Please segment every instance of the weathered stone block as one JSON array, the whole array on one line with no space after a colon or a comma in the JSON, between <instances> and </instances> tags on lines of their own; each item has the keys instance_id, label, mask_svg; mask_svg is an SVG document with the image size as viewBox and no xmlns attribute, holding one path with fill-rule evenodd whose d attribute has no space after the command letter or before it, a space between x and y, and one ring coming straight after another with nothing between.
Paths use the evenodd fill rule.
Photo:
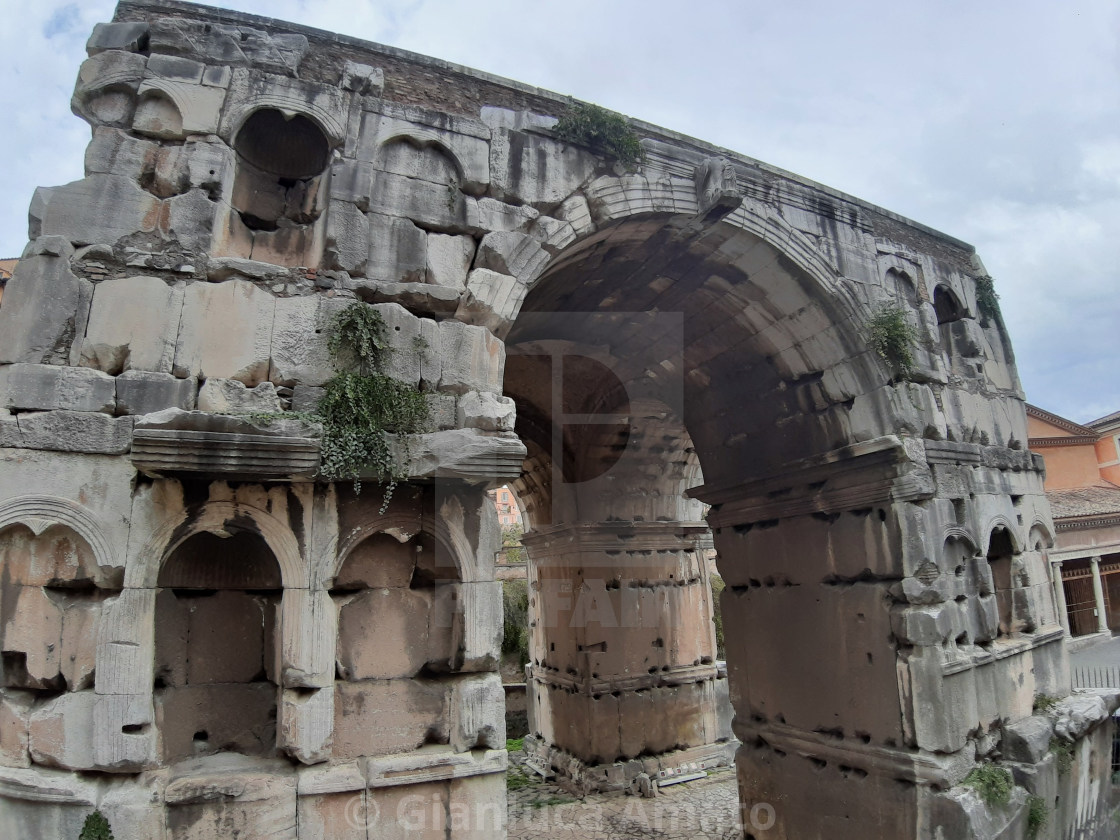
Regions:
<instances>
[{"instance_id":1,"label":"weathered stone block","mask_svg":"<svg viewBox=\"0 0 1120 840\"><path fill-rule=\"evenodd\" d=\"M428 282L455 289L464 289L468 272L475 253L475 244L473 238L466 236L458 236L432 233L427 236L427 263L426 274Z\"/></svg>"},{"instance_id":2,"label":"weathered stone block","mask_svg":"<svg viewBox=\"0 0 1120 840\"><path fill-rule=\"evenodd\" d=\"M370 836L383 840L444 840L448 835L448 818L449 784L445 782L428 782L408 786L380 787L371 789L368 793L368 807L367 816Z\"/></svg>"},{"instance_id":3,"label":"weathered stone block","mask_svg":"<svg viewBox=\"0 0 1120 840\"><path fill-rule=\"evenodd\" d=\"M85 323L90 297L93 291L92 284L75 276L70 269L68 258L73 249L59 237L38 239L35 248L41 252L27 255L20 261L6 287L3 306L0 310L0 363L31 363L68 364L72 342ZM46 254L46 250L57 250L59 255Z\"/></svg>"},{"instance_id":4,"label":"weathered stone block","mask_svg":"<svg viewBox=\"0 0 1120 840\"><path fill-rule=\"evenodd\" d=\"M37 764L73 770L93 770L96 765L94 750L94 708L98 700L98 695L91 691L64 694L48 702L32 714L29 727L29 748L32 759Z\"/></svg>"},{"instance_id":5,"label":"weathered stone block","mask_svg":"<svg viewBox=\"0 0 1120 840\"><path fill-rule=\"evenodd\" d=\"M301 763L309 765L330 760L333 738L335 692L332 687L318 689L286 689L282 691L277 738L278 746Z\"/></svg>"},{"instance_id":6,"label":"weathered stone block","mask_svg":"<svg viewBox=\"0 0 1120 840\"><path fill-rule=\"evenodd\" d=\"M19 415L17 421L21 448L66 452L115 455L127 453L131 447L133 424L133 417L112 418L100 413L61 411L30 412Z\"/></svg>"},{"instance_id":7,"label":"weathered stone block","mask_svg":"<svg viewBox=\"0 0 1120 840\"><path fill-rule=\"evenodd\" d=\"M125 128L131 125L134 108L135 92L145 71L146 57L139 54L118 50L109 50L90 57L81 65L71 102L71 110L92 125L104 124Z\"/></svg>"},{"instance_id":8,"label":"weathered stone block","mask_svg":"<svg viewBox=\"0 0 1120 840\"><path fill-rule=\"evenodd\" d=\"M114 378L106 374L88 369L49 365L16 364L6 368L0 368L0 393L4 393L4 406L10 409L39 411L60 410L83 411L113 413L116 399Z\"/></svg>"},{"instance_id":9,"label":"weathered stone block","mask_svg":"<svg viewBox=\"0 0 1120 840\"><path fill-rule=\"evenodd\" d=\"M505 835L507 827L506 788L505 773L492 773L453 779L449 786L448 819L452 836L469 840L484 840Z\"/></svg>"},{"instance_id":10,"label":"weathered stone block","mask_svg":"<svg viewBox=\"0 0 1120 840\"><path fill-rule=\"evenodd\" d=\"M280 665L281 685L286 688L325 688L333 685L335 672L335 641L337 637L337 611L327 591L303 589L287 589L281 605L281 629Z\"/></svg>"},{"instance_id":11,"label":"weathered stone block","mask_svg":"<svg viewBox=\"0 0 1120 840\"><path fill-rule=\"evenodd\" d=\"M451 697L451 745L456 752L463 752L479 748L504 749L506 738L505 711L505 696L500 675L495 673L457 679Z\"/></svg>"},{"instance_id":12,"label":"weathered stone block","mask_svg":"<svg viewBox=\"0 0 1120 840\"><path fill-rule=\"evenodd\" d=\"M427 661L428 624L432 601L430 593L402 588L367 590L346 600L340 606L338 624L338 671L344 679L355 681L369 679L388 679L417 676Z\"/></svg>"},{"instance_id":13,"label":"weathered stone block","mask_svg":"<svg viewBox=\"0 0 1120 840\"><path fill-rule=\"evenodd\" d=\"M530 206L507 204L488 197L479 199L475 206L477 217L477 227L489 231L508 231L527 232L532 224L541 214Z\"/></svg>"},{"instance_id":14,"label":"weathered stone block","mask_svg":"<svg viewBox=\"0 0 1120 840\"><path fill-rule=\"evenodd\" d=\"M1002 733L1001 749L1004 759L1029 764L1036 764L1043 760L1048 752L1053 733L1053 724L1046 716L1032 716L1003 726Z\"/></svg>"},{"instance_id":15,"label":"weathered stone block","mask_svg":"<svg viewBox=\"0 0 1120 840\"><path fill-rule=\"evenodd\" d=\"M154 767L159 763L157 752L159 738L154 725L154 716L151 695L146 692L138 695L99 695L94 708L93 726L94 756L98 770L114 772L133 773Z\"/></svg>"},{"instance_id":16,"label":"weathered stone block","mask_svg":"<svg viewBox=\"0 0 1120 840\"><path fill-rule=\"evenodd\" d=\"M139 52L146 48L148 40L149 28L147 23L141 22L116 22L108 23L102 22L95 25L92 33L86 44L87 55L92 56L108 50L122 50L130 52Z\"/></svg>"},{"instance_id":17,"label":"weathered stone block","mask_svg":"<svg viewBox=\"0 0 1120 840\"><path fill-rule=\"evenodd\" d=\"M470 274L467 281L467 295L462 298L456 313L458 319L472 324L486 327L500 335L504 335L519 311L528 289L527 285L518 278L483 268L476 268Z\"/></svg>"},{"instance_id":18,"label":"weathered stone block","mask_svg":"<svg viewBox=\"0 0 1120 840\"><path fill-rule=\"evenodd\" d=\"M365 274L367 261L370 253L370 225L365 215L354 204L341 201L332 201L327 214L326 251L328 267L360 276Z\"/></svg>"},{"instance_id":19,"label":"weathered stone block","mask_svg":"<svg viewBox=\"0 0 1120 840\"><path fill-rule=\"evenodd\" d=\"M189 411L195 408L198 385L195 379L178 379L168 373L159 373L142 370L127 370L116 377L116 414L142 415L158 412L170 408L176 408Z\"/></svg>"},{"instance_id":20,"label":"weathered stone block","mask_svg":"<svg viewBox=\"0 0 1120 840\"><path fill-rule=\"evenodd\" d=\"M414 750L426 743L448 743L449 735L448 687L442 682L404 679L337 683L335 687L335 730L333 756L336 761Z\"/></svg>"},{"instance_id":21,"label":"weathered stone block","mask_svg":"<svg viewBox=\"0 0 1120 840\"><path fill-rule=\"evenodd\" d=\"M192 84L201 82L205 67L203 63L178 56L165 55L156 53L150 56L147 63L147 71L148 75L166 79L186 82Z\"/></svg>"},{"instance_id":22,"label":"weathered stone block","mask_svg":"<svg viewBox=\"0 0 1120 840\"><path fill-rule=\"evenodd\" d=\"M242 25L205 24L201 21L170 18L161 18L151 24L149 48L152 52L186 56L209 63L240 67L253 65L266 72L293 76L309 46L304 35L283 33L272 35L259 29Z\"/></svg>"},{"instance_id":23,"label":"weathered stone block","mask_svg":"<svg viewBox=\"0 0 1120 840\"><path fill-rule=\"evenodd\" d=\"M221 413L272 413L281 411L280 401L273 383L268 381L260 383L250 389L242 382L232 379L211 378L206 381L200 390L198 398L198 410Z\"/></svg>"},{"instance_id":24,"label":"weathered stone block","mask_svg":"<svg viewBox=\"0 0 1120 840\"><path fill-rule=\"evenodd\" d=\"M477 218L477 213L473 211L473 200L466 197L453 185L412 178L389 172L377 172L374 177L370 208L373 213L410 220L430 230L436 230L448 233L472 233L476 228L471 223L472 216Z\"/></svg>"},{"instance_id":25,"label":"weathered stone block","mask_svg":"<svg viewBox=\"0 0 1120 840\"><path fill-rule=\"evenodd\" d=\"M185 762L176 768L165 788L164 797L167 806L168 840L217 840L234 837L297 840L296 780L287 762L264 762L234 755L218 755Z\"/></svg>"},{"instance_id":26,"label":"weathered stone block","mask_svg":"<svg viewBox=\"0 0 1120 840\"><path fill-rule=\"evenodd\" d=\"M325 393L325 388L301 384L294 385L291 407L292 412L301 412L314 413L317 409L320 401Z\"/></svg>"},{"instance_id":27,"label":"weathered stone block","mask_svg":"<svg viewBox=\"0 0 1120 840\"><path fill-rule=\"evenodd\" d=\"M298 799L298 824L301 832L313 837L330 838L334 840L367 840L367 791L363 789L344 792L309 795L300 795Z\"/></svg>"},{"instance_id":28,"label":"weathered stone block","mask_svg":"<svg viewBox=\"0 0 1120 840\"><path fill-rule=\"evenodd\" d=\"M113 374L132 369L171 373L184 296L184 292L155 277L137 276L111 279L98 284L94 291L89 320L81 351L81 364Z\"/></svg>"},{"instance_id":29,"label":"weathered stone block","mask_svg":"<svg viewBox=\"0 0 1120 840\"><path fill-rule=\"evenodd\" d=\"M488 330L482 327L467 325L453 320L440 322L439 330L441 366L440 389L461 394L470 391L501 393L505 361L505 346Z\"/></svg>"},{"instance_id":30,"label":"weathered stone block","mask_svg":"<svg viewBox=\"0 0 1120 840\"><path fill-rule=\"evenodd\" d=\"M455 429L411 436L407 450L394 440L392 444L399 462L404 463L407 454L407 474L413 478L431 477L460 478L470 481L501 478L512 478L520 474L520 466L525 456L525 446L513 433L491 433L473 429Z\"/></svg>"},{"instance_id":31,"label":"weathered stone block","mask_svg":"<svg viewBox=\"0 0 1120 840\"><path fill-rule=\"evenodd\" d=\"M539 241L531 236L514 232L493 232L487 234L480 243L474 265L476 269L489 269L497 273L511 275L526 283L530 282L536 278L548 263L550 255L542 249Z\"/></svg>"},{"instance_id":32,"label":"weathered stone block","mask_svg":"<svg viewBox=\"0 0 1120 840\"><path fill-rule=\"evenodd\" d=\"M250 755L271 755L276 745L277 690L275 685L264 681L245 684L207 684L157 689L154 694L156 723L162 738L164 761L173 762L200 754L224 750Z\"/></svg>"},{"instance_id":33,"label":"weathered stone block","mask_svg":"<svg viewBox=\"0 0 1120 840\"><path fill-rule=\"evenodd\" d=\"M375 213L369 216L369 250L365 273L371 279L395 282L423 282L426 276L427 264L427 235L408 219L394 218Z\"/></svg>"},{"instance_id":34,"label":"weathered stone block","mask_svg":"<svg viewBox=\"0 0 1120 840\"><path fill-rule=\"evenodd\" d=\"M87 178L54 189L43 222L43 235L59 235L76 245L99 243L112 245L120 239L134 234L156 230L160 212L159 200L139 187L134 179L123 176L94 173Z\"/></svg>"},{"instance_id":35,"label":"weathered stone block","mask_svg":"<svg viewBox=\"0 0 1120 840\"><path fill-rule=\"evenodd\" d=\"M31 712L35 699L35 693L3 688L0 692L0 765L8 767L30 767L29 742L29 729Z\"/></svg>"},{"instance_id":36,"label":"weathered stone block","mask_svg":"<svg viewBox=\"0 0 1120 840\"><path fill-rule=\"evenodd\" d=\"M84 162L86 175L99 174L113 174L139 179L155 169L160 147L152 141L134 137L122 130L106 126L96 126L93 131L93 137L86 149Z\"/></svg>"},{"instance_id":37,"label":"weathered stone block","mask_svg":"<svg viewBox=\"0 0 1120 840\"><path fill-rule=\"evenodd\" d=\"M180 378L195 377L206 379L213 377L236 379L252 387L267 379L275 303L275 298L245 280L232 280L218 284L193 283L185 291L181 324L176 342L173 373Z\"/></svg>"},{"instance_id":38,"label":"weathered stone block","mask_svg":"<svg viewBox=\"0 0 1120 840\"><path fill-rule=\"evenodd\" d=\"M594 174L597 163L595 157L584 150L533 134L498 129L493 132L490 150L490 165L493 195L505 201L528 204L543 212L547 212L558 206Z\"/></svg>"},{"instance_id":39,"label":"weathered stone block","mask_svg":"<svg viewBox=\"0 0 1120 840\"><path fill-rule=\"evenodd\" d=\"M475 428L487 431L512 431L514 427L516 407L512 399L486 392L476 392L472 391L460 396L457 403L456 418L459 428Z\"/></svg>"},{"instance_id":40,"label":"weathered stone block","mask_svg":"<svg viewBox=\"0 0 1120 840\"><path fill-rule=\"evenodd\" d=\"M382 69L351 61L346 61L344 65L341 82L344 89L352 91L360 95L380 96L384 85L384 74Z\"/></svg>"}]
</instances>

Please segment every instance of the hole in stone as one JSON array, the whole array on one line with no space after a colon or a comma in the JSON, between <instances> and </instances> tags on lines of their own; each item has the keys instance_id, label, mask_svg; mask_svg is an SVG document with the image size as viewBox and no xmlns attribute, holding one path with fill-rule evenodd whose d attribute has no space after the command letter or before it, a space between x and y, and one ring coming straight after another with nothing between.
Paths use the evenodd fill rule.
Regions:
<instances>
[{"instance_id":1,"label":"hole in stone","mask_svg":"<svg viewBox=\"0 0 1120 840\"><path fill-rule=\"evenodd\" d=\"M148 726L147 724L130 724L122 726L121 732L127 734L142 734L147 730Z\"/></svg>"},{"instance_id":2,"label":"hole in stone","mask_svg":"<svg viewBox=\"0 0 1120 840\"><path fill-rule=\"evenodd\" d=\"M208 732L204 730L200 730L195 732L192 739L197 742L205 742L209 740L209 736Z\"/></svg>"}]
</instances>

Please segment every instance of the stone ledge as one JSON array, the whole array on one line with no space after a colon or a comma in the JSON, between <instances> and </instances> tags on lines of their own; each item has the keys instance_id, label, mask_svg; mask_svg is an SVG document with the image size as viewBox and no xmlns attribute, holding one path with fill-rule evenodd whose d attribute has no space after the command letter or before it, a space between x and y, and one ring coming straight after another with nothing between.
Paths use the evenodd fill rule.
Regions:
<instances>
[{"instance_id":1,"label":"stone ledge","mask_svg":"<svg viewBox=\"0 0 1120 840\"><path fill-rule=\"evenodd\" d=\"M315 766L299 771L297 793L301 796L348 792L370 788L391 787L506 772L508 760L506 750L486 750L479 758L473 753L453 753L449 747L424 747L412 753L366 758L331 767Z\"/></svg>"},{"instance_id":2,"label":"stone ledge","mask_svg":"<svg viewBox=\"0 0 1120 840\"><path fill-rule=\"evenodd\" d=\"M737 734L746 742L762 739L769 748L862 769L870 774L946 789L960 783L976 764L971 750L948 754L907 751L837 739L829 734L805 731L785 724L745 722L737 725Z\"/></svg>"}]
</instances>

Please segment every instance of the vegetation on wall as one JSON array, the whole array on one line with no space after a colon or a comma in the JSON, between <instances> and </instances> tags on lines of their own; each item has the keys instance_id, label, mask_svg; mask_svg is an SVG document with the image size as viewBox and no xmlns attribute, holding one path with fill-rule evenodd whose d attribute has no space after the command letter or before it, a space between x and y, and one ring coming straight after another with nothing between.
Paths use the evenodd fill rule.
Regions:
<instances>
[{"instance_id":1,"label":"vegetation on wall","mask_svg":"<svg viewBox=\"0 0 1120 840\"><path fill-rule=\"evenodd\" d=\"M1052 737L1049 747L1049 752L1055 755L1057 768L1060 776L1064 776L1069 773L1073 765L1075 754L1075 744L1058 737Z\"/></svg>"},{"instance_id":2,"label":"vegetation on wall","mask_svg":"<svg viewBox=\"0 0 1120 840\"><path fill-rule=\"evenodd\" d=\"M553 128L553 135L564 142L583 146L616 160L631 169L646 158L638 137L624 116L592 104L575 103Z\"/></svg>"},{"instance_id":3,"label":"vegetation on wall","mask_svg":"<svg viewBox=\"0 0 1120 840\"><path fill-rule=\"evenodd\" d=\"M78 840L114 840L114 836L107 818L100 811L96 810L88 815L83 824Z\"/></svg>"},{"instance_id":4,"label":"vegetation on wall","mask_svg":"<svg viewBox=\"0 0 1120 840\"><path fill-rule=\"evenodd\" d=\"M909 379L913 372L914 358L914 351L918 338L917 331L902 308L893 304L885 304L874 311L866 326L867 338L872 349L889 364L896 375L903 379Z\"/></svg>"},{"instance_id":5,"label":"vegetation on wall","mask_svg":"<svg viewBox=\"0 0 1120 840\"><path fill-rule=\"evenodd\" d=\"M713 600L712 606L713 610L713 621L715 626L716 646L716 658L723 661L726 657L725 650L725 643L721 604L721 594L725 588L725 582L719 575L712 573L710 577L710 583Z\"/></svg>"},{"instance_id":6,"label":"vegetation on wall","mask_svg":"<svg viewBox=\"0 0 1120 840\"><path fill-rule=\"evenodd\" d=\"M1027 817L1027 836L1030 840L1034 840L1049 820L1049 810L1045 800L1042 796L1030 795L1027 801L1028 810Z\"/></svg>"},{"instance_id":7,"label":"vegetation on wall","mask_svg":"<svg viewBox=\"0 0 1120 840\"><path fill-rule=\"evenodd\" d=\"M985 275L976 279L976 295L982 326L987 326L988 321L998 321L1000 317L1000 310L998 301L999 297L994 288L994 280L989 276Z\"/></svg>"},{"instance_id":8,"label":"vegetation on wall","mask_svg":"<svg viewBox=\"0 0 1120 840\"><path fill-rule=\"evenodd\" d=\"M328 338L328 348L336 364L351 369L338 371L325 385L324 395L311 418L322 424L320 475L329 481L352 480L357 493L361 490L360 474L372 469L385 483L382 513L386 509L397 483L408 476L408 435L426 431L429 424L429 407L426 397L416 388L380 373L392 348L386 338L386 326L380 313L371 306L355 301L336 316ZM396 463L387 433L396 433L404 448L403 463Z\"/></svg>"},{"instance_id":9,"label":"vegetation on wall","mask_svg":"<svg viewBox=\"0 0 1120 840\"><path fill-rule=\"evenodd\" d=\"M508 655L516 655L521 669L529 662L529 638L528 615L529 598L527 580L508 580L503 582L503 629L502 652Z\"/></svg>"},{"instance_id":10,"label":"vegetation on wall","mask_svg":"<svg viewBox=\"0 0 1120 840\"><path fill-rule=\"evenodd\" d=\"M964 785L973 788L988 807L1005 806L1009 803L1014 784L1011 772L988 761L974 768L963 781Z\"/></svg>"},{"instance_id":11,"label":"vegetation on wall","mask_svg":"<svg viewBox=\"0 0 1120 840\"><path fill-rule=\"evenodd\" d=\"M502 543L502 552L505 563L522 563L526 561L526 553L521 541L523 530L520 525L515 524L501 527Z\"/></svg>"}]
</instances>

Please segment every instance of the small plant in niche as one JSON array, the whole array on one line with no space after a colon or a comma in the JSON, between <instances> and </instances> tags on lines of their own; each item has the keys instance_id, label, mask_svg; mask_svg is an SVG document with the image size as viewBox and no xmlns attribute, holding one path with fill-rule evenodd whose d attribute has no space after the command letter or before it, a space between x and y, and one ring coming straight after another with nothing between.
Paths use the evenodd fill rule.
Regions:
<instances>
[{"instance_id":1,"label":"small plant in niche","mask_svg":"<svg viewBox=\"0 0 1120 840\"><path fill-rule=\"evenodd\" d=\"M1072 768L1075 755L1075 748L1074 744L1059 737L1055 737L1051 739L1049 747L1049 752L1055 755L1057 768L1060 776L1066 776Z\"/></svg>"},{"instance_id":2,"label":"small plant in niche","mask_svg":"<svg viewBox=\"0 0 1120 840\"><path fill-rule=\"evenodd\" d=\"M1034 699L1033 704L1033 712L1036 714L1044 714L1060 702L1059 698L1044 694L1037 694Z\"/></svg>"},{"instance_id":3,"label":"small plant in niche","mask_svg":"<svg viewBox=\"0 0 1120 840\"><path fill-rule=\"evenodd\" d=\"M872 315L866 326L867 337L871 347L881 358L888 362L896 374L903 379L909 379L913 372L914 358L913 349L918 339L917 331L901 307L891 304L886 304L878 308Z\"/></svg>"},{"instance_id":4,"label":"small plant in niche","mask_svg":"<svg viewBox=\"0 0 1120 840\"><path fill-rule=\"evenodd\" d=\"M360 473L372 467L386 484L381 513L386 510L397 483L406 477L409 457L408 436L426 431L429 420L429 407L425 395L415 388L381 373L386 356L393 350L386 338L386 326L379 312L371 306L355 301L336 316L328 340L328 349L337 364L349 366L352 370L340 370L325 385L324 395L312 417L322 424L320 475L329 481L352 480L357 493L361 490ZM403 464L396 463L387 433L395 433L404 448Z\"/></svg>"},{"instance_id":5,"label":"small plant in niche","mask_svg":"<svg viewBox=\"0 0 1120 840\"><path fill-rule=\"evenodd\" d=\"M1000 806L1005 806L1009 803L1014 784L1011 774L1008 770L986 761L972 770L964 780L962 784L974 789L987 806L991 807Z\"/></svg>"},{"instance_id":6,"label":"small plant in niche","mask_svg":"<svg viewBox=\"0 0 1120 840\"><path fill-rule=\"evenodd\" d=\"M553 128L553 135L558 139L571 144L584 146L594 151L613 158L628 169L632 169L646 158L638 137L624 116L592 104L575 103Z\"/></svg>"},{"instance_id":7,"label":"small plant in niche","mask_svg":"<svg viewBox=\"0 0 1120 840\"><path fill-rule=\"evenodd\" d=\"M78 840L115 840L109 823L105 816L97 809L87 816L82 827Z\"/></svg>"}]
</instances>

